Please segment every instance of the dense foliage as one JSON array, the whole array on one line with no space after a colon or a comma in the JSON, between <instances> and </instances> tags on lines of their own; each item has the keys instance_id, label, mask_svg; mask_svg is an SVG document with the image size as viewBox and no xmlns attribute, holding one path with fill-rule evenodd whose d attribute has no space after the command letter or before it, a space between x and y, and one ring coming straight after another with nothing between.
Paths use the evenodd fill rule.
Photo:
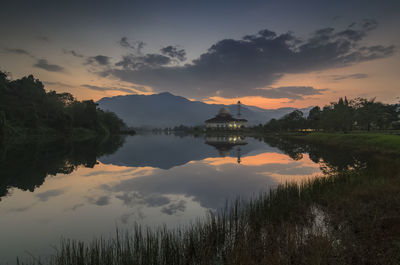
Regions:
<instances>
[{"instance_id":1,"label":"dense foliage","mask_svg":"<svg viewBox=\"0 0 400 265\"><path fill-rule=\"evenodd\" d=\"M363 98L356 98L349 101L347 98L340 98L338 102L334 102L322 108L316 106L310 110L308 117L304 117L303 113L298 110L292 112L279 119L273 119L263 126L264 130L269 131L295 131L309 129L320 131L341 131L346 132L354 130L364 130L369 131L372 129L376 130L393 129L400 129L400 124L399 120L400 114L400 108L399 104L386 104L379 102L375 102L375 99L368 100Z\"/></svg>"},{"instance_id":2,"label":"dense foliage","mask_svg":"<svg viewBox=\"0 0 400 265\"><path fill-rule=\"evenodd\" d=\"M5 72L0 72L0 136L15 134L34 133L40 133L51 130L67 134L71 134L74 128L81 128L99 133L110 134L119 132L122 128L126 127L123 121L112 112L102 110L98 108L96 103L91 100L79 101L74 98L70 93L57 93L54 91L47 92L44 88L43 83L36 79L31 75L15 80L10 80Z\"/></svg>"}]
</instances>

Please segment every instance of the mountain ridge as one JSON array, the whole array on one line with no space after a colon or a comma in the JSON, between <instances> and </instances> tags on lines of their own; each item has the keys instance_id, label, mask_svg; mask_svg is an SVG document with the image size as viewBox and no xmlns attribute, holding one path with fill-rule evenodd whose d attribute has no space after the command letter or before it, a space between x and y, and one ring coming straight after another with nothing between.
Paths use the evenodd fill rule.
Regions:
<instances>
[{"instance_id":1,"label":"mountain ridge","mask_svg":"<svg viewBox=\"0 0 400 265\"><path fill-rule=\"evenodd\" d=\"M234 117L237 114L237 104L226 105L222 104L210 104L199 101L192 101L181 96L174 95L168 92L163 92L158 94L146 95L141 94L107 97L102 98L97 102L100 108L114 112L126 122L129 126L138 127L161 128L183 125L192 126L204 124L204 121L215 116L221 107L226 107ZM249 106L242 104L241 111L242 117L248 120L250 125L264 124L273 118L279 118L297 108L286 107L277 109L265 109L254 106ZM312 106L306 108L300 109L306 116Z\"/></svg>"}]
</instances>

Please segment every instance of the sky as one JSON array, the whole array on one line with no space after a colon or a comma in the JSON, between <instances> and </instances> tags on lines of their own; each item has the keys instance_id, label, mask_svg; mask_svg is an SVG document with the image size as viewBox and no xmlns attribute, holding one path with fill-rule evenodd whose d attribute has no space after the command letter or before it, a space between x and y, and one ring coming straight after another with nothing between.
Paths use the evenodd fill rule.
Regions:
<instances>
[{"instance_id":1,"label":"sky","mask_svg":"<svg viewBox=\"0 0 400 265\"><path fill-rule=\"evenodd\" d=\"M323 106L343 96L371 98L387 103L397 103L400 99L400 51L400 0L367 1L363 0L331 1L262 1L258 0L240 1L188 1L86 0L55 1L45 0L16 0L3 3L0 12L0 70L8 72L13 79L32 74L43 82L47 90L71 93L80 100L131 94L149 94L165 92L208 103L232 104L239 100L244 104L269 109L284 107L307 107L313 105Z\"/></svg>"}]
</instances>

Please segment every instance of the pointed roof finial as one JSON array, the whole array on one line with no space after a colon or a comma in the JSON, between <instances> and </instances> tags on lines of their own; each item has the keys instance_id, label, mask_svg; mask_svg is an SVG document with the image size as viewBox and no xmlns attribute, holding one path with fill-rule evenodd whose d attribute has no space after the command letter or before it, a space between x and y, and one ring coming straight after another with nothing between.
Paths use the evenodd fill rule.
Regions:
<instances>
[{"instance_id":1,"label":"pointed roof finial","mask_svg":"<svg viewBox=\"0 0 400 265\"><path fill-rule=\"evenodd\" d=\"M238 108L238 112L237 115L239 119L241 115L241 104L240 99L237 103Z\"/></svg>"}]
</instances>

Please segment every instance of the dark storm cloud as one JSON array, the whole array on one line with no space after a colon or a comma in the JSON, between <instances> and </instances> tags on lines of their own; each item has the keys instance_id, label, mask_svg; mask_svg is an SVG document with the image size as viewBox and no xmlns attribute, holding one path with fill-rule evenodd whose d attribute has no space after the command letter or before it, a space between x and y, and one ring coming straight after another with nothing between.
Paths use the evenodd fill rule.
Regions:
<instances>
[{"instance_id":1,"label":"dark storm cloud","mask_svg":"<svg viewBox=\"0 0 400 265\"><path fill-rule=\"evenodd\" d=\"M375 20L367 19L343 30L338 30L334 28L325 28L315 31L309 38L304 40L291 33L278 34L268 29L261 30L257 34L247 35L241 39L224 39L214 44L196 60L183 66L170 65L171 61L156 54L148 54L140 56L130 55L125 56L114 68L103 72L103 76L112 76L124 81L151 86L157 91L167 91L195 98L201 98L218 95L224 97L249 96L271 96L277 92L261 88L269 86L278 80L285 74L302 73L344 67L363 62L390 56L394 54L395 47L379 45L371 46L362 46L361 42L377 25ZM148 62L149 57L153 58L153 63Z\"/></svg>"},{"instance_id":2,"label":"dark storm cloud","mask_svg":"<svg viewBox=\"0 0 400 265\"><path fill-rule=\"evenodd\" d=\"M81 58L85 57L83 55L73 50L63 49L63 53L66 54L67 54L71 55L75 57Z\"/></svg>"},{"instance_id":3,"label":"dark storm cloud","mask_svg":"<svg viewBox=\"0 0 400 265\"><path fill-rule=\"evenodd\" d=\"M110 64L110 60L111 58L107 56L101 55L96 55L98 56L94 56L88 57L85 64L92 65L97 65L106 66Z\"/></svg>"},{"instance_id":4,"label":"dark storm cloud","mask_svg":"<svg viewBox=\"0 0 400 265\"><path fill-rule=\"evenodd\" d=\"M55 64L51 64L45 59L40 59L32 66L43 69L47 71L54 72L63 72L64 70L64 68L60 66Z\"/></svg>"},{"instance_id":5,"label":"dark storm cloud","mask_svg":"<svg viewBox=\"0 0 400 265\"><path fill-rule=\"evenodd\" d=\"M35 58L35 56L29 52L23 49L17 48L5 48L4 47L3 52L8 53L10 53L22 55L26 55L30 57Z\"/></svg>"},{"instance_id":6,"label":"dark storm cloud","mask_svg":"<svg viewBox=\"0 0 400 265\"><path fill-rule=\"evenodd\" d=\"M165 47L160 50L162 54L163 54L170 57L178 60L181 61L181 62L186 60L186 53L184 49L180 49L176 46L169 46Z\"/></svg>"},{"instance_id":7,"label":"dark storm cloud","mask_svg":"<svg viewBox=\"0 0 400 265\"><path fill-rule=\"evenodd\" d=\"M82 87L88 88L92 90L101 91L119 91L129 93L136 93L133 90L124 88L120 88L104 87L95 86L86 84L83 84Z\"/></svg>"}]
</instances>

